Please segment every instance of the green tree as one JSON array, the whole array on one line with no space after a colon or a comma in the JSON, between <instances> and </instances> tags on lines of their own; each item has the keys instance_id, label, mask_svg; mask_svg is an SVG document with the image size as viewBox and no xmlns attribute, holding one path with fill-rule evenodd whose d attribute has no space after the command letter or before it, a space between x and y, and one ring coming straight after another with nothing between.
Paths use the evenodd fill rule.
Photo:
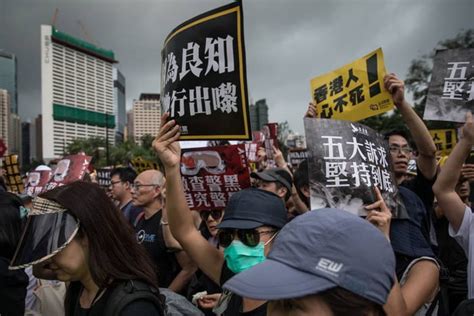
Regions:
<instances>
[{"instance_id":1,"label":"green tree","mask_svg":"<svg viewBox=\"0 0 474 316\"><path fill-rule=\"evenodd\" d=\"M293 132L290 128L288 121L283 121L285 122L279 122L278 124L277 135L278 143L279 147L283 154L283 156L286 159L288 152L288 148L286 145L286 141L288 137L289 134L293 133Z\"/></svg>"}]
</instances>

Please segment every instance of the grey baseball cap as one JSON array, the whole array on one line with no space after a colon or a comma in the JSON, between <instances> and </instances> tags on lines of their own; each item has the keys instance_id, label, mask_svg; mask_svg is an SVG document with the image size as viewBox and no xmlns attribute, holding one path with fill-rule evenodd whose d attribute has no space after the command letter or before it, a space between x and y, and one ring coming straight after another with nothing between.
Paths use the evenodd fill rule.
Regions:
<instances>
[{"instance_id":1,"label":"grey baseball cap","mask_svg":"<svg viewBox=\"0 0 474 316\"><path fill-rule=\"evenodd\" d=\"M297 298L319 293L336 287L340 287L379 304L384 304L394 283L395 269L395 257L389 242L379 230L367 221L346 211L335 209L320 209L297 217L283 228L277 237L267 258L264 262L238 274L225 283L223 287L241 296L261 300L273 300Z\"/></svg>"}]
</instances>

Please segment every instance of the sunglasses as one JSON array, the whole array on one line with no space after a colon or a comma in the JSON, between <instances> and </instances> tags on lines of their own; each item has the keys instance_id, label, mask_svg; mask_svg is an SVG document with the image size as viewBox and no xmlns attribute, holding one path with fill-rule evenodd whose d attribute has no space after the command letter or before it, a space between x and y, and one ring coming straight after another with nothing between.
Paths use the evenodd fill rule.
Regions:
<instances>
[{"instance_id":1,"label":"sunglasses","mask_svg":"<svg viewBox=\"0 0 474 316\"><path fill-rule=\"evenodd\" d=\"M260 241L260 235L264 234L268 234L275 233L275 230L259 231L255 229L223 229L219 231L218 236L219 245L225 248L229 246L237 235L240 241L244 244L250 247L254 247L258 245Z\"/></svg>"},{"instance_id":2,"label":"sunglasses","mask_svg":"<svg viewBox=\"0 0 474 316\"><path fill-rule=\"evenodd\" d=\"M222 216L223 211L221 210L212 210L210 211L202 211L200 212L200 216L203 221L207 221L209 217L210 215L212 219L216 221L220 219Z\"/></svg>"}]
</instances>

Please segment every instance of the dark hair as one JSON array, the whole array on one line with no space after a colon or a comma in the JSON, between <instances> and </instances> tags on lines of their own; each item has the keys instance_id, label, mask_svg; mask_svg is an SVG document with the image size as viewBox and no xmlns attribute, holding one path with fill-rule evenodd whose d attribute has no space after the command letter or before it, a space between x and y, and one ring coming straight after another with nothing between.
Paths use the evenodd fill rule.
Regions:
<instances>
[{"instance_id":1,"label":"dark hair","mask_svg":"<svg viewBox=\"0 0 474 316\"><path fill-rule=\"evenodd\" d=\"M12 259L21 236L23 223L20 214L20 206L23 206L20 198L13 194L8 192L0 192L0 256L8 259Z\"/></svg>"},{"instance_id":2,"label":"dark hair","mask_svg":"<svg viewBox=\"0 0 474 316\"><path fill-rule=\"evenodd\" d=\"M398 130L391 130L385 133L384 134L384 139L388 141L391 135L392 136L399 136L404 137L409 143L409 137L408 133L404 130L400 130L402 129Z\"/></svg>"},{"instance_id":3,"label":"dark hair","mask_svg":"<svg viewBox=\"0 0 474 316\"><path fill-rule=\"evenodd\" d=\"M340 287L336 287L314 295L318 297L326 304L327 304L334 316L344 316L348 315L355 316L386 316L383 306L351 292ZM306 297L301 297L303 298L288 299L273 301L270 305L278 306L286 312L291 311L294 307L295 302L300 299L304 299ZM309 295L308 297L313 295Z\"/></svg>"},{"instance_id":4,"label":"dark hair","mask_svg":"<svg viewBox=\"0 0 474 316\"><path fill-rule=\"evenodd\" d=\"M107 287L112 280L141 280L157 288L157 278L151 260L147 254L145 248L137 243L134 237L134 231L98 184L80 181L76 181L67 185L56 188L39 196L57 202L68 210L80 223L79 237L84 236L88 238L89 254L88 263L92 278L99 287Z\"/></svg>"},{"instance_id":5,"label":"dark hair","mask_svg":"<svg viewBox=\"0 0 474 316\"><path fill-rule=\"evenodd\" d=\"M310 207L309 199L305 196L301 190L302 187L307 186L309 187L309 178L308 159L304 159L298 166L295 172L294 173L294 184L296 188L298 195L303 202L309 207Z\"/></svg>"},{"instance_id":6,"label":"dark hair","mask_svg":"<svg viewBox=\"0 0 474 316\"><path fill-rule=\"evenodd\" d=\"M110 176L111 177L118 175L121 181L124 182L133 183L135 179L137 176L137 174L132 168L128 167L119 167L112 170Z\"/></svg>"}]
</instances>

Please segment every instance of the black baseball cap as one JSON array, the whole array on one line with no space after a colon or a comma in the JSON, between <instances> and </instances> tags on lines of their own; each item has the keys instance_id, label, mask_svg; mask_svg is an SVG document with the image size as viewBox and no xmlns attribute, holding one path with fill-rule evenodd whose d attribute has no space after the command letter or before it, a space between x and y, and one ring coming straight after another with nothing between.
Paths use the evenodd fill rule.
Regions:
<instances>
[{"instance_id":1,"label":"black baseball cap","mask_svg":"<svg viewBox=\"0 0 474 316\"><path fill-rule=\"evenodd\" d=\"M251 177L259 179L268 182L278 182L285 186L288 190L290 192L291 192L293 183L292 177L290 173L286 170L282 168L271 168L265 170L261 172L255 172L251 173Z\"/></svg>"}]
</instances>

